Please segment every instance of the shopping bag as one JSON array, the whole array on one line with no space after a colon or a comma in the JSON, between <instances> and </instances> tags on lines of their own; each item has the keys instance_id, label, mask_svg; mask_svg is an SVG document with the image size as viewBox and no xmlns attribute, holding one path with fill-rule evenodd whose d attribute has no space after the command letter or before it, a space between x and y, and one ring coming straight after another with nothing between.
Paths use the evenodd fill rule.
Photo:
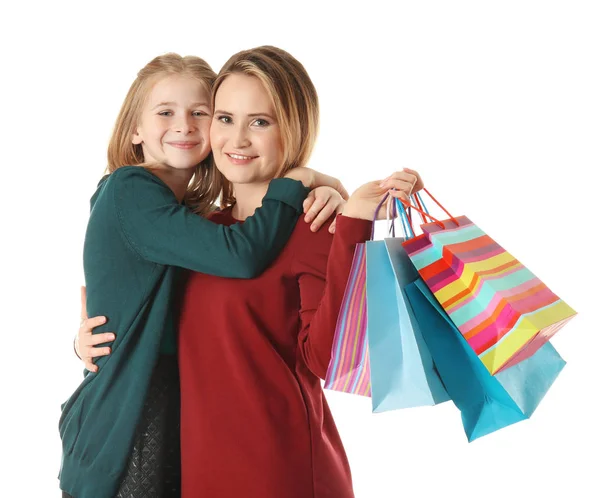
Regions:
<instances>
[{"instance_id":1,"label":"shopping bag","mask_svg":"<svg viewBox=\"0 0 600 498\"><path fill-rule=\"evenodd\" d=\"M449 398L433 365L433 361L422 337L419 326L407 302L404 287L419 277L402 246L403 237L366 242L368 323L367 332L371 379L373 412L380 412L397 409L434 405L448 400Z\"/></svg>"},{"instance_id":2,"label":"shopping bag","mask_svg":"<svg viewBox=\"0 0 600 498\"><path fill-rule=\"evenodd\" d=\"M366 251L364 242L356 245L351 271L346 285L345 292L337 320L330 363L327 371L324 388L331 390L367 396L371 395L370 373L367 338L366 271Z\"/></svg>"},{"instance_id":3,"label":"shopping bag","mask_svg":"<svg viewBox=\"0 0 600 498\"><path fill-rule=\"evenodd\" d=\"M492 375L531 356L571 319L575 316L576 312L555 294L534 274L465 216L453 217L446 211L450 219L439 221L425 213L433 222L421 224L423 233L405 242L403 246L420 275L443 308ZM411 207L422 212L418 207Z\"/></svg>"},{"instance_id":4,"label":"shopping bag","mask_svg":"<svg viewBox=\"0 0 600 498\"><path fill-rule=\"evenodd\" d=\"M432 405L449 399L438 376L414 318L406 302L402 286L419 277L402 247L403 238L395 238L395 229L392 223L392 238L381 241L370 241L357 246L341 309L338 316L332 351L332 355L324 387L331 390L372 396L373 411L377 412L410 407ZM406 226L406 217L402 224Z\"/></svg>"},{"instance_id":5,"label":"shopping bag","mask_svg":"<svg viewBox=\"0 0 600 498\"><path fill-rule=\"evenodd\" d=\"M566 364L550 343L545 343L534 355L514 366L506 369L495 376L489 372L423 281L419 279L405 288L408 300L417 320L437 370L451 399L460 411L463 425L467 438L471 441L523 420L529 418Z\"/></svg>"}]
</instances>

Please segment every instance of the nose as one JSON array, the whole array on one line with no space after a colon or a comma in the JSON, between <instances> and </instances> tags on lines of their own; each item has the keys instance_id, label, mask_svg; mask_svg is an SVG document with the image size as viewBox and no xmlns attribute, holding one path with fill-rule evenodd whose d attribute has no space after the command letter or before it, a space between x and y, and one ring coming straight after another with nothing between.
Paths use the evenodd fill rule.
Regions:
<instances>
[{"instance_id":1,"label":"nose","mask_svg":"<svg viewBox=\"0 0 600 498\"><path fill-rule=\"evenodd\" d=\"M240 149L251 145L250 137L249 136L249 132L246 127L242 125L239 125L235 127L233 139L232 144L236 149Z\"/></svg>"},{"instance_id":2,"label":"nose","mask_svg":"<svg viewBox=\"0 0 600 498\"><path fill-rule=\"evenodd\" d=\"M195 127L195 123L193 117L189 115L179 116L176 120L174 124L174 131L186 135L194 131Z\"/></svg>"}]
</instances>

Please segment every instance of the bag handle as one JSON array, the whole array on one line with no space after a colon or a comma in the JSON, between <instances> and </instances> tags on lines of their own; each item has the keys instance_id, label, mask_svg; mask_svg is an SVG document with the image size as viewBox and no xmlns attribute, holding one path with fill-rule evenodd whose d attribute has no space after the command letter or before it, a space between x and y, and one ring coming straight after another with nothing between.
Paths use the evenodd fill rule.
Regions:
<instances>
[{"instance_id":1,"label":"bag handle","mask_svg":"<svg viewBox=\"0 0 600 498\"><path fill-rule=\"evenodd\" d=\"M435 223L443 229L445 228L444 224L435 218L425 209L421 209L422 205L422 199L419 197L417 197L418 200L414 202L420 206L420 207L415 206L406 201L402 199L399 199L405 209L413 209L420 213L423 216L430 219L431 221ZM460 223L447 211L427 189L423 188L423 191L428 194L431 198L449 217L458 227Z\"/></svg>"},{"instance_id":2,"label":"bag handle","mask_svg":"<svg viewBox=\"0 0 600 498\"><path fill-rule=\"evenodd\" d=\"M389 229L389 233L393 237L395 237L395 223L394 221L399 211L404 233L406 239L411 238L415 236L412 224L412 219L408 216L406 214L404 206L398 204L399 200L395 198L393 203L388 203L386 219L389 225L391 218L391 224ZM374 237L375 224L379 212L383 205L388 199L391 196L387 192L378 205L375 210L370 238L372 241ZM421 214L422 221L425 222L425 220ZM408 209L410 214L410 206ZM416 200L413 202L420 202Z\"/></svg>"}]
</instances>

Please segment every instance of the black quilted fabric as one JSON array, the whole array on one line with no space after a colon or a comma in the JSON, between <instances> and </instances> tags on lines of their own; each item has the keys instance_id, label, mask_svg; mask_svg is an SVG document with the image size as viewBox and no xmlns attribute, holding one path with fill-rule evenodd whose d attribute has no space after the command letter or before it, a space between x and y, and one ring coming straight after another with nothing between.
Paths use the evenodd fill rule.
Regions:
<instances>
[{"instance_id":1,"label":"black quilted fabric","mask_svg":"<svg viewBox=\"0 0 600 498\"><path fill-rule=\"evenodd\" d=\"M175 356L162 356L154 372L133 448L125 474L115 498L181 498L180 443L180 401L178 368ZM63 498L74 498L67 494L63 492Z\"/></svg>"}]
</instances>

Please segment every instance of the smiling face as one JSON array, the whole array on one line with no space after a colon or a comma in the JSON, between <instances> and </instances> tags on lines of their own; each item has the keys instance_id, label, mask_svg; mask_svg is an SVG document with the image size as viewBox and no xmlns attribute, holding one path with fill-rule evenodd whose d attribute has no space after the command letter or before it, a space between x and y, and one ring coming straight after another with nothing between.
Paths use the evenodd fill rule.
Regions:
<instances>
[{"instance_id":1,"label":"smiling face","mask_svg":"<svg viewBox=\"0 0 600 498\"><path fill-rule=\"evenodd\" d=\"M219 87L215 96L215 109L210 130L210 138L215 162L220 172L233 184L266 184L277 175L283 164L283 145L280 128L271 97L257 77L235 73L226 77Z\"/></svg>"},{"instance_id":2,"label":"smiling face","mask_svg":"<svg viewBox=\"0 0 600 498\"><path fill-rule=\"evenodd\" d=\"M159 79L154 85L144 104L139 122L132 138L132 144L141 144L145 162L157 163L167 168L185 170L193 168L205 159L210 152L209 132L211 119L210 108L210 95L202 83L196 79L189 76L171 75Z\"/></svg>"}]
</instances>

